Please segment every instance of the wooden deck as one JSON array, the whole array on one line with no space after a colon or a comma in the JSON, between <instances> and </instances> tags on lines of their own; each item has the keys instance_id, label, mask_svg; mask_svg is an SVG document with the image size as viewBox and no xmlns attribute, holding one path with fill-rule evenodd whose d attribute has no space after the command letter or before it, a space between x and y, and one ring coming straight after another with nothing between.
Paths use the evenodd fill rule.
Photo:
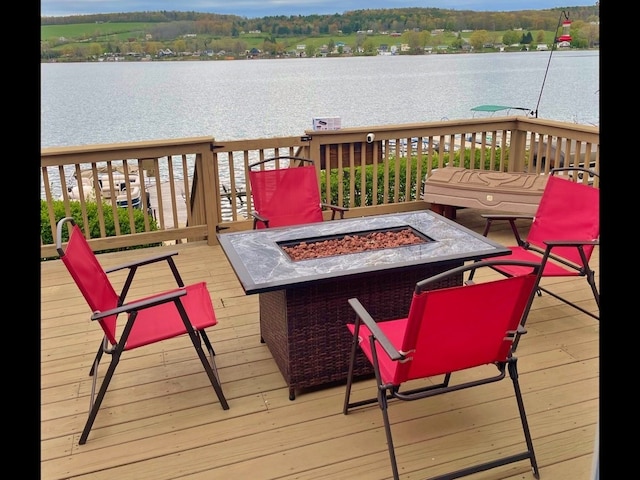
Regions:
<instances>
[{"instance_id":1,"label":"wooden deck","mask_svg":"<svg viewBox=\"0 0 640 480\"><path fill-rule=\"evenodd\" d=\"M175 260L186 282L207 281L220 323L209 331L216 353L223 388L231 409L222 410L187 337L125 353L86 444L79 447L78 438L86 420L91 386L89 368L101 338L99 327L89 321L89 309L59 259L41 264L41 478L45 480L80 479L283 479L388 479L391 473L380 410L374 406L342 415L344 385L298 394L295 401L288 400L288 389L266 345L259 343L258 296L246 296L219 246L211 247L202 242L161 247L180 251ZM546 295L536 298L518 351L520 379L542 480L590 479L599 407L599 322ZM415 402L403 402L390 407L401 479L426 478L497 455L518 452L524 446L510 380ZM140 270L130 298L173 286L165 265ZM594 312L597 308L585 279L556 281L556 289ZM469 477L476 479L533 479L527 460ZM105 268L151 253L148 249L99 255ZM458 211L457 221L481 233L483 225L477 210ZM513 243L507 229L492 231L491 238L505 244ZM374 393L371 379L357 382L354 393ZM591 259L598 273L599 251Z\"/></svg>"}]
</instances>

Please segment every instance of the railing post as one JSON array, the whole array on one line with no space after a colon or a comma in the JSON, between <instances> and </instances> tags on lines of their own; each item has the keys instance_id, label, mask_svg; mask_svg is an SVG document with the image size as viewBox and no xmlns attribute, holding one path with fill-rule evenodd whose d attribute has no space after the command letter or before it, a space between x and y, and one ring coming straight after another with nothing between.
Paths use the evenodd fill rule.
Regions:
<instances>
[{"instance_id":1,"label":"railing post","mask_svg":"<svg viewBox=\"0 0 640 480\"><path fill-rule=\"evenodd\" d=\"M204 194L205 214L208 235L207 240L208 245L218 245L216 228L222 221L219 174L216 161L215 163L213 151L214 140L212 139L208 149L204 149L202 153L202 161Z\"/></svg>"},{"instance_id":2,"label":"railing post","mask_svg":"<svg viewBox=\"0 0 640 480\"><path fill-rule=\"evenodd\" d=\"M516 129L511 131L511 140L509 148L509 165L508 170L511 172L524 172L526 169L525 162L526 140L527 132Z\"/></svg>"}]
</instances>

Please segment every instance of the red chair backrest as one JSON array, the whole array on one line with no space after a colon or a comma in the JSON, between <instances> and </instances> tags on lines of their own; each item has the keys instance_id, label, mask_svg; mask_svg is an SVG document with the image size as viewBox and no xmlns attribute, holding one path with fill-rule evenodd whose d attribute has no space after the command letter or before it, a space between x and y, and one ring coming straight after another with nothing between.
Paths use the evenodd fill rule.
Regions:
<instances>
[{"instance_id":1,"label":"red chair backrest","mask_svg":"<svg viewBox=\"0 0 640 480\"><path fill-rule=\"evenodd\" d=\"M594 240L599 238L599 197L600 189L587 185L569 180L556 175L551 175L548 179L539 205L527 236L527 242L545 250L544 240ZM553 254L567 259L575 263L582 263L575 247L554 247ZM585 246L584 250L589 260L594 246Z\"/></svg>"},{"instance_id":2,"label":"red chair backrest","mask_svg":"<svg viewBox=\"0 0 640 480\"><path fill-rule=\"evenodd\" d=\"M268 219L270 227L284 226L323 221L321 202L315 165L265 170L250 170L249 175L255 212ZM265 228L263 223L258 221L257 228Z\"/></svg>"},{"instance_id":3,"label":"red chair backrest","mask_svg":"<svg viewBox=\"0 0 640 480\"><path fill-rule=\"evenodd\" d=\"M430 290L413 295L402 346L403 352L411 352L412 359L397 366L395 382L400 383L412 380L506 360L514 338L509 338L507 332L516 331L528 309L537 279L535 273L517 277L507 277L483 283Z\"/></svg>"},{"instance_id":4,"label":"red chair backrest","mask_svg":"<svg viewBox=\"0 0 640 480\"><path fill-rule=\"evenodd\" d=\"M118 306L119 297L115 291L104 270L100 264L78 225L73 225L71 229L68 244L61 258L88 304L92 312L109 310ZM115 331L116 325L116 315L99 320L106 336L112 344L116 343Z\"/></svg>"}]
</instances>

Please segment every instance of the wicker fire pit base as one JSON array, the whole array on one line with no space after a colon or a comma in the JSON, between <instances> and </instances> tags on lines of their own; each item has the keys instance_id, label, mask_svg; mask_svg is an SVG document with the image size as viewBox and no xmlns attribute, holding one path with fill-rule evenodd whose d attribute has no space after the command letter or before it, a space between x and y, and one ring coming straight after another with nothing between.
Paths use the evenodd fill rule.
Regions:
<instances>
[{"instance_id":1,"label":"wicker fire pit base","mask_svg":"<svg viewBox=\"0 0 640 480\"><path fill-rule=\"evenodd\" d=\"M436 266L423 265L359 275L346 276L259 294L261 337L268 346L289 388L289 399L295 400L296 389L325 386L345 381L347 377L352 336L345 325L354 321L354 312L348 304L348 298L357 297L376 319L392 319L407 315L415 285L418 281L462 264L450 263ZM360 377L373 375L372 367L360 352L354 374ZM440 283L437 288L461 284L462 278Z\"/></svg>"}]
</instances>

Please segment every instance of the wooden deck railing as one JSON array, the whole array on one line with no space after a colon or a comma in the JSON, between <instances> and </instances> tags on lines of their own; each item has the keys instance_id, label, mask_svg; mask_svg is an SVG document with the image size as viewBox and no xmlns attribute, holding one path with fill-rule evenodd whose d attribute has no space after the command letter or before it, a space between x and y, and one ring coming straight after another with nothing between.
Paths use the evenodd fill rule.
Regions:
<instances>
[{"instance_id":1,"label":"wooden deck railing","mask_svg":"<svg viewBox=\"0 0 640 480\"><path fill-rule=\"evenodd\" d=\"M302 136L225 141L209 137L99 145L47 148L41 150L41 196L44 201L42 223L47 226L41 238L41 258L55 257L55 225L62 216L77 215L95 251L161 243L207 239L209 244L217 243L216 232L249 229L253 225L248 215L252 208L250 185L246 181L249 164L266 158L293 155L314 159L325 198L349 208L348 217L428 208L421 195L424 181L434 169L449 165L484 170L547 173L559 160L566 166L586 163L599 173L599 131L598 127L516 116L365 127L353 127L330 131L305 131ZM143 208L134 208L130 190L123 193L127 206L123 208L80 181L82 171L89 169L97 178L98 170L107 172L104 181L113 189L117 173L135 171L139 176Z\"/></svg>"}]
</instances>

